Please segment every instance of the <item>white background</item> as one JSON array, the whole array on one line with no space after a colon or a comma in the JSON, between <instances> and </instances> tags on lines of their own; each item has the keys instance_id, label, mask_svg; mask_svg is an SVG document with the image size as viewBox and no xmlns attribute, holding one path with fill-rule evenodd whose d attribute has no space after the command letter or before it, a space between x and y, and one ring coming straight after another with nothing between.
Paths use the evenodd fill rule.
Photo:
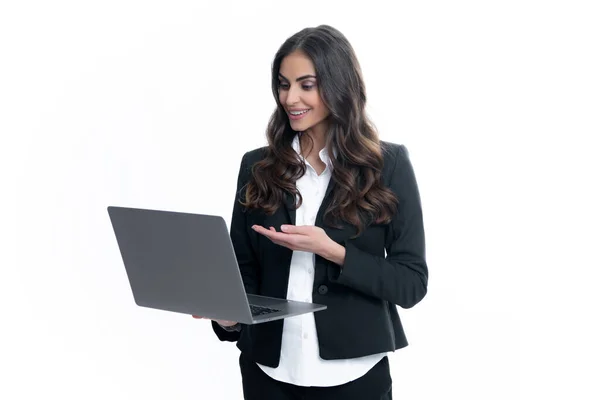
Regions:
<instances>
[{"instance_id":1,"label":"white background","mask_svg":"<svg viewBox=\"0 0 600 400\"><path fill-rule=\"evenodd\" d=\"M597 399L600 347L598 322L600 166L595 143L600 133L600 32L595 1L446 1L392 2L169 1L2 1L0 8L1 258L0 295L0 399L241 399L241 385L235 344L218 342L207 321L135 306L106 210L108 204L223 215L229 223L240 159L244 152L265 144L264 128L275 105L270 89L270 67L274 54L285 39L302 28L327 23L342 31L353 45L362 66L368 94L368 110L383 139L407 145L419 183L425 217L430 283L428 296L412 310L400 310L410 345L391 356L395 399Z\"/></svg>"}]
</instances>

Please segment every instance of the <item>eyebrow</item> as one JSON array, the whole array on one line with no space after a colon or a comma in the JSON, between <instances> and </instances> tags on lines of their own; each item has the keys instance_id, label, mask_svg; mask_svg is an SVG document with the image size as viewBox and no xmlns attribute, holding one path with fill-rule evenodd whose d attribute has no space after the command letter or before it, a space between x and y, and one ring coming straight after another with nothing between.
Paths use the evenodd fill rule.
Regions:
<instances>
[{"instance_id":1,"label":"eyebrow","mask_svg":"<svg viewBox=\"0 0 600 400\"><path fill-rule=\"evenodd\" d=\"M308 74L310 75L304 75L296 79L296 82L299 82L305 79L310 78L315 78L316 80L316 76L312 75ZM280 73L279 72L279 77L288 82L290 81Z\"/></svg>"}]
</instances>

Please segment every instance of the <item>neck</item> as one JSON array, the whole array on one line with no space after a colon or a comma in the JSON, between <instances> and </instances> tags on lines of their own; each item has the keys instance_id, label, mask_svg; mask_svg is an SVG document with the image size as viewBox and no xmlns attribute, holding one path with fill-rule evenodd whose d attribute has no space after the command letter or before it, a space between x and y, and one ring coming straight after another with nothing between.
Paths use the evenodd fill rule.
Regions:
<instances>
[{"instance_id":1,"label":"neck","mask_svg":"<svg viewBox=\"0 0 600 400\"><path fill-rule=\"evenodd\" d=\"M310 149L310 154L317 153L326 146L326 137L327 127L319 125L309 129L303 132L300 138L301 142L302 149L309 149L309 140L304 136L308 136L312 139L313 145L312 149ZM305 155L308 156L308 154Z\"/></svg>"}]
</instances>

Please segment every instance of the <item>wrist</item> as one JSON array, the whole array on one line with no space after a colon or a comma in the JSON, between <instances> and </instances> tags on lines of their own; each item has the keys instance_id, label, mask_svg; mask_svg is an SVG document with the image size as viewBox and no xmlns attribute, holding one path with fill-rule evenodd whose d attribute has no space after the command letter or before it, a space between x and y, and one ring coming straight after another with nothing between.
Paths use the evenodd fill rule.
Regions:
<instances>
[{"instance_id":1,"label":"wrist","mask_svg":"<svg viewBox=\"0 0 600 400\"><path fill-rule=\"evenodd\" d=\"M346 252L345 247L333 241L331 241L324 249L321 255L324 258L339 265L339 266L343 266L345 258L345 254Z\"/></svg>"}]
</instances>

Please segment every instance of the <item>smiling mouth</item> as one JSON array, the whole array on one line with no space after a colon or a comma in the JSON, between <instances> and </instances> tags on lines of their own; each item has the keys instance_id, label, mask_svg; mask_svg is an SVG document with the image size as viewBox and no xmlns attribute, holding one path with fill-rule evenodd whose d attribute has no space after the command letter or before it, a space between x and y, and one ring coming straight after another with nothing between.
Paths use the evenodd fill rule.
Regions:
<instances>
[{"instance_id":1,"label":"smiling mouth","mask_svg":"<svg viewBox=\"0 0 600 400\"><path fill-rule=\"evenodd\" d=\"M292 115L297 116L304 114L310 110L308 109L300 111L290 111L288 112Z\"/></svg>"},{"instance_id":2,"label":"smiling mouth","mask_svg":"<svg viewBox=\"0 0 600 400\"><path fill-rule=\"evenodd\" d=\"M311 109L305 109L307 110L297 111L292 111L288 110L288 114L290 119L293 120L298 120L303 118L310 110Z\"/></svg>"}]
</instances>

